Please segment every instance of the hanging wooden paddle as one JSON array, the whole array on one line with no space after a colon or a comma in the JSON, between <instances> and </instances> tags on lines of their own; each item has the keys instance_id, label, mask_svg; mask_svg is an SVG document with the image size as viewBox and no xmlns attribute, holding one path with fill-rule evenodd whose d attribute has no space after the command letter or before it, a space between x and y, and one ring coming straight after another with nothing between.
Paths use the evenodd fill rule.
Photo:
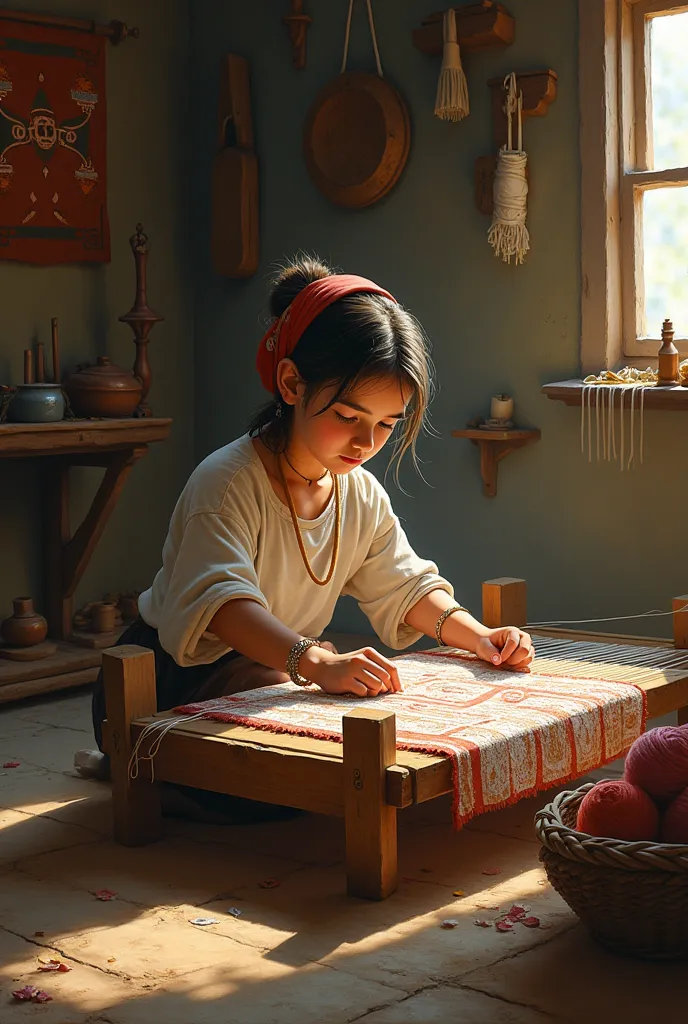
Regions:
<instances>
[{"instance_id":1,"label":"hanging wooden paddle","mask_svg":"<svg viewBox=\"0 0 688 1024\"><path fill-rule=\"evenodd\" d=\"M403 99L383 76L372 12L371 0L366 0L370 29L378 74L346 71L352 14L354 0L349 1L341 74L321 90L308 113L304 129L304 156L309 175L320 192L337 205L356 208L371 205L387 194L400 178L409 154L411 135L409 114Z\"/></svg>"},{"instance_id":2,"label":"hanging wooden paddle","mask_svg":"<svg viewBox=\"0 0 688 1024\"><path fill-rule=\"evenodd\" d=\"M258 160L253 150L254 144L250 104L248 63L243 57L230 54L223 60L219 101L217 151L212 164L212 231L211 246L213 267L219 274L232 278L248 277L256 272L259 264L258 173Z\"/></svg>"}]
</instances>

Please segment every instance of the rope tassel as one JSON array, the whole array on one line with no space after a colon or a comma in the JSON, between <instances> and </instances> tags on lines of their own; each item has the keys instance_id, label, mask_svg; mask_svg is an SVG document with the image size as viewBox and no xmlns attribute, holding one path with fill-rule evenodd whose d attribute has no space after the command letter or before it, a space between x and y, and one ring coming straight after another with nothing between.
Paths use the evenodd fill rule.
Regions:
<instances>
[{"instance_id":1,"label":"rope tassel","mask_svg":"<svg viewBox=\"0 0 688 1024\"><path fill-rule=\"evenodd\" d=\"M493 192L494 209L492 223L488 233L488 242L503 261L510 263L513 256L516 264L522 264L529 249L529 235L526 223L528 185L526 175L527 155L522 148L522 94L517 92L516 76L513 72L505 80L504 85L507 90L506 110L508 125L508 144L501 148L498 155ZM517 148L513 149L512 116L517 119Z\"/></svg>"},{"instance_id":2,"label":"rope tassel","mask_svg":"<svg viewBox=\"0 0 688 1024\"><path fill-rule=\"evenodd\" d=\"M456 22L454 8L450 7L443 15L443 60L438 85L434 113L438 118L456 122L469 115L469 102L467 84L462 65L457 35Z\"/></svg>"}]
</instances>

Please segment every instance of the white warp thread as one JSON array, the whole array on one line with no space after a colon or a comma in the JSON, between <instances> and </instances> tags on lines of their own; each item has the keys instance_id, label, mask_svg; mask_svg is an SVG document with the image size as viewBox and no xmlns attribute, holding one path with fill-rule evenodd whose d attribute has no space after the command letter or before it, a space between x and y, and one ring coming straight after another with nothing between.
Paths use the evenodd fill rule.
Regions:
<instances>
[{"instance_id":1,"label":"white warp thread","mask_svg":"<svg viewBox=\"0 0 688 1024\"><path fill-rule=\"evenodd\" d=\"M585 454L587 430L587 448L588 462L592 463L593 428L595 432L596 461L600 462L600 450L604 461L619 461L621 472L628 471L636 465L636 432L638 437L637 448L640 464L644 464L644 411L646 386L639 384L617 384L613 385L597 384L584 384L581 396L581 414L580 435L581 453ZM619 392L619 403L618 407L620 448L617 454L614 394ZM629 415L628 431L625 424L625 393L631 391L629 402L627 406ZM592 408L592 396L595 392L595 416L593 425ZM628 437L628 453L625 445ZM636 431L636 419L639 425Z\"/></svg>"}]
</instances>

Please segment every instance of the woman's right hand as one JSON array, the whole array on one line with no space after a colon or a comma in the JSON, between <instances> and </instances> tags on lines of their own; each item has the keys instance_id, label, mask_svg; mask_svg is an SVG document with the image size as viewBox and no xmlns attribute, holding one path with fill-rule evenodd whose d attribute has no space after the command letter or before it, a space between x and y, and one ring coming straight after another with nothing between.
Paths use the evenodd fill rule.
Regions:
<instances>
[{"instance_id":1,"label":"woman's right hand","mask_svg":"<svg viewBox=\"0 0 688 1024\"><path fill-rule=\"evenodd\" d=\"M343 654L334 653L322 647L310 647L300 657L299 672L327 693L338 695L349 693L358 696L375 696L390 692L400 692L402 688L395 664L372 648L368 647L352 652Z\"/></svg>"}]
</instances>

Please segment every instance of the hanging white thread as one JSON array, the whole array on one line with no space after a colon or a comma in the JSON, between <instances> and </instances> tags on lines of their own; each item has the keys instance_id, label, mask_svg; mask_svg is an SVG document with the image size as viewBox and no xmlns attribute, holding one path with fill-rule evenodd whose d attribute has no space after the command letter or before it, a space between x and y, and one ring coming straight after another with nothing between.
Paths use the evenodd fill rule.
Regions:
<instances>
[{"instance_id":1,"label":"hanging white thread","mask_svg":"<svg viewBox=\"0 0 688 1024\"><path fill-rule=\"evenodd\" d=\"M529 236L526 223L528 185L526 175L527 154L522 150L522 94L517 92L517 76L513 72L504 79L504 87L507 91L505 110L507 117L507 146L501 148L498 154L493 193L494 212L491 226L488 233L488 242L503 261L510 263L513 256L516 264L522 264L529 249ZM517 150L513 150L512 119L515 115L517 123Z\"/></svg>"},{"instance_id":2,"label":"hanging white thread","mask_svg":"<svg viewBox=\"0 0 688 1024\"><path fill-rule=\"evenodd\" d=\"M377 74L382 78L383 74L372 10L372 5L371 0L366 0L368 18L377 70ZM354 0L349 0L349 4L346 24L343 57L341 68L341 75L346 72L347 65Z\"/></svg>"},{"instance_id":3,"label":"hanging white thread","mask_svg":"<svg viewBox=\"0 0 688 1024\"><path fill-rule=\"evenodd\" d=\"M469 100L466 79L463 69L458 41L454 8L450 6L443 15L443 60L437 89L434 113L439 118L456 122L467 116L469 112Z\"/></svg>"}]
</instances>

